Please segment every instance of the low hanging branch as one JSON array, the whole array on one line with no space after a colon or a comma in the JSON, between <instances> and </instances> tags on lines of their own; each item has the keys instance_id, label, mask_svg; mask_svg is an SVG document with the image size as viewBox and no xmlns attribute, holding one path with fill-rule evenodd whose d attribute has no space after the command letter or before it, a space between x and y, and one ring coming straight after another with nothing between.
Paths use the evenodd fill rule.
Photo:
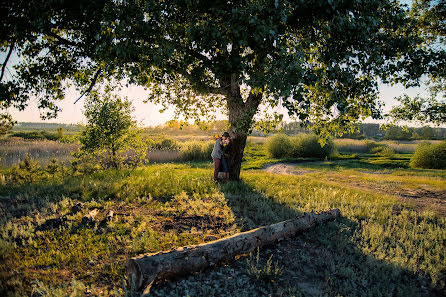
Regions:
<instances>
[{"instance_id":1,"label":"low hanging branch","mask_svg":"<svg viewBox=\"0 0 446 297\"><path fill-rule=\"evenodd\" d=\"M100 74L101 74L102 70L100 67L95 74L91 83L88 89L76 100L75 101L73 104L76 104L81 98L92 90L98 79Z\"/></svg>"},{"instance_id":2,"label":"low hanging branch","mask_svg":"<svg viewBox=\"0 0 446 297\"><path fill-rule=\"evenodd\" d=\"M0 76L0 83L3 79L4 75L6 67L6 66L13 51L15 46L15 42L13 42L10 46L10 47L4 62L2 65Z\"/></svg>"},{"instance_id":3,"label":"low hanging branch","mask_svg":"<svg viewBox=\"0 0 446 297\"><path fill-rule=\"evenodd\" d=\"M262 227L204 244L179 248L175 250L167 252L160 252L152 254L147 254L129 259L126 266L129 279L133 280L138 290L145 289L144 293L148 293L153 282L178 275L182 275L194 272L223 261L232 259L237 255L250 253L258 247L272 244L280 240L294 236L298 233L308 229L317 223L334 219L340 216L340 209L333 209L328 211L317 214L312 212L306 213L301 217Z\"/></svg>"}]
</instances>

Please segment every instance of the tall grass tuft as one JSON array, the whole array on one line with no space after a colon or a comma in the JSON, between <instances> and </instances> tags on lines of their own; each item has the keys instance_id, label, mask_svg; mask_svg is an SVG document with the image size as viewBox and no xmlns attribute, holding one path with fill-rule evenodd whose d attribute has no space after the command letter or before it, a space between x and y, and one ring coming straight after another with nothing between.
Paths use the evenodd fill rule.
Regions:
<instances>
[{"instance_id":1,"label":"tall grass tuft","mask_svg":"<svg viewBox=\"0 0 446 297\"><path fill-rule=\"evenodd\" d=\"M182 160L187 161L202 161L209 160L213 149L214 141L201 142L203 141L192 141L186 142L181 144L180 149L180 156Z\"/></svg>"}]
</instances>

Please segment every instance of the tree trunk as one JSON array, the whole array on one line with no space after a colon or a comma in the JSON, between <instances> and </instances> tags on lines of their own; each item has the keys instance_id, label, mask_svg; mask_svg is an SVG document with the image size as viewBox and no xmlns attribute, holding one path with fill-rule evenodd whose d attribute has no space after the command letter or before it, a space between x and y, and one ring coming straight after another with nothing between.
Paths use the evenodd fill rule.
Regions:
<instances>
[{"instance_id":1,"label":"tree trunk","mask_svg":"<svg viewBox=\"0 0 446 297\"><path fill-rule=\"evenodd\" d=\"M230 131L231 141L231 148L229 153L230 157L229 162L229 167L230 173L229 175L231 180L236 180L240 179L241 165L242 160L247 138L247 134L241 133L235 133L232 131Z\"/></svg>"},{"instance_id":2,"label":"tree trunk","mask_svg":"<svg viewBox=\"0 0 446 297\"><path fill-rule=\"evenodd\" d=\"M258 247L272 244L283 239L291 237L313 226L318 222L322 222L333 219L340 216L339 208L317 214L313 213L306 213L301 217L262 227L211 242L199 245L179 248L169 252L161 252L153 254L148 254L132 258L127 261L126 268L130 280L134 281L138 291L146 288L144 293L148 293L151 285L154 281L195 272L225 260L231 260L237 255L250 253Z\"/></svg>"},{"instance_id":3,"label":"tree trunk","mask_svg":"<svg viewBox=\"0 0 446 297\"><path fill-rule=\"evenodd\" d=\"M230 82L231 88L227 96L227 101L229 112L229 120L230 128L229 133L231 137L231 148L229 164L230 168L230 179L237 180L240 178L241 164L247 137L250 131L254 116L257 112L257 110L262 98L262 94L251 92L246 100L244 101L241 95L240 85L238 83L235 76L233 74L230 79L226 82Z\"/></svg>"}]
</instances>

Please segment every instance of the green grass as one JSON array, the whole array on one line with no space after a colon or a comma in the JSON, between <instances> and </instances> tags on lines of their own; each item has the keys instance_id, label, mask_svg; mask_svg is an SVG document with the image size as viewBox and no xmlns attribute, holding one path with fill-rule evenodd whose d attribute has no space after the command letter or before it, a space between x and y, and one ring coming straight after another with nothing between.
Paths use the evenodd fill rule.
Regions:
<instances>
[{"instance_id":1,"label":"green grass","mask_svg":"<svg viewBox=\"0 0 446 297\"><path fill-rule=\"evenodd\" d=\"M74 278L89 288L93 293L103 296L112 296L124 277L124 264L128 258L143 252L154 252L214 240L245 230L291 218L308 211L341 208L343 217L337 221L318 226L299 236L295 248L276 266L284 269L282 276L272 274L276 283L254 280L256 286L272 293L280 289L295 296L304 295L295 282L283 280L284 276L302 275L322 285L327 296L421 296L429 294L422 287L430 288L430 294L445 293L446 257L446 220L432 211L421 212L404 205L399 215L392 212L394 206L402 204L393 197L350 187L347 183L333 183L327 177L344 178L354 175L373 185L379 182L402 183L410 177L412 185L425 184L441 189L446 176L443 171L417 171L405 169L397 162L408 160L406 155L397 155L392 158L360 155L353 158L344 157L322 162L301 162L300 166L314 170L311 174L299 176L283 176L246 168L258 168L276 160L264 157L261 146L249 146L247 151L242 180L215 186L211 178L212 169L209 163L152 165L134 170L111 170L65 178L41 179L33 184L16 184L4 179L0 192L0 294L7 296L30 295L34 287L69 291L74 289L68 285ZM92 208L99 208L99 222L110 209L117 213L114 219L103 226L87 227L80 223L82 217ZM38 231L38 227L48 219L59 217L67 213L68 221L56 228ZM85 203L84 211L70 215L70 209L78 200ZM389 171L389 175L371 176L361 170L374 170ZM375 160L387 160L392 166L385 167ZM243 291L248 295L255 295L254 291ZM226 285L230 288L233 284L229 279Z\"/></svg>"}]
</instances>

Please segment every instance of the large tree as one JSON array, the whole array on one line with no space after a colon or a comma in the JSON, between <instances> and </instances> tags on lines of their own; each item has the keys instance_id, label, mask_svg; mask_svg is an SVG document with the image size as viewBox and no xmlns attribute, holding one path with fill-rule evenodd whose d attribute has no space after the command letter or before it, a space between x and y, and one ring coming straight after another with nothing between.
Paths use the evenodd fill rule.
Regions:
<instances>
[{"instance_id":1,"label":"large tree","mask_svg":"<svg viewBox=\"0 0 446 297\"><path fill-rule=\"evenodd\" d=\"M0 8L4 15L0 29L0 44L5 53L14 50L21 58L15 77L10 81L1 80L1 108L13 105L24 107L30 95L38 95L41 107L57 112L55 100L64 98L64 89L71 81L83 92L91 91L95 85L105 81L138 84L148 88L148 101L175 106L178 113L188 118L200 118L220 110L227 112L233 144L233 153L230 161L232 178L239 178L243 151L256 114L262 105L275 107L281 105L303 122L311 125L323 137L334 131L341 132L352 128L355 122L369 116L380 118L380 103L378 99L378 82L420 77L423 72L421 66L423 50L408 13L396 0L278 0L200 1L110 0L86 1L33 0L4 2Z\"/></svg>"}]
</instances>

